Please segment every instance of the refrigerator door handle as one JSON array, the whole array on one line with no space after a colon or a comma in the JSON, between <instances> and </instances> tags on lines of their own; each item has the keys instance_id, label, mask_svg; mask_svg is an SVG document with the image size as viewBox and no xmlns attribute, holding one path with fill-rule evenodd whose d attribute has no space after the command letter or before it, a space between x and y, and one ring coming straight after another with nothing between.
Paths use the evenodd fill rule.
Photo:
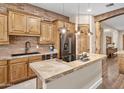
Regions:
<instances>
[{"instance_id":1,"label":"refrigerator door handle","mask_svg":"<svg viewBox=\"0 0 124 93\"><path fill-rule=\"evenodd\" d=\"M69 38L69 53L72 53L72 38Z\"/></svg>"}]
</instances>

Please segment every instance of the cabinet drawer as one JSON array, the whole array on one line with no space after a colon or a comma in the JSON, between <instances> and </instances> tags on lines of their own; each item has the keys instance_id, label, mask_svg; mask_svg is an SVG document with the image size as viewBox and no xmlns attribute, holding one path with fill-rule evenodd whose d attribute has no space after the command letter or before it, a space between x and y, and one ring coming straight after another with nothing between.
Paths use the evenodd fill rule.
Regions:
<instances>
[{"instance_id":1,"label":"cabinet drawer","mask_svg":"<svg viewBox=\"0 0 124 93\"><path fill-rule=\"evenodd\" d=\"M9 61L9 65L10 64L22 62L28 62L28 58L16 58L18 59L13 59Z\"/></svg>"},{"instance_id":2,"label":"cabinet drawer","mask_svg":"<svg viewBox=\"0 0 124 93\"><path fill-rule=\"evenodd\" d=\"M2 65L6 65L7 63L7 61L5 60L0 60L0 67Z\"/></svg>"},{"instance_id":3,"label":"cabinet drawer","mask_svg":"<svg viewBox=\"0 0 124 93\"><path fill-rule=\"evenodd\" d=\"M42 56L31 56L33 57L29 57L29 62L41 61L42 60Z\"/></svg>"}]
</instances>

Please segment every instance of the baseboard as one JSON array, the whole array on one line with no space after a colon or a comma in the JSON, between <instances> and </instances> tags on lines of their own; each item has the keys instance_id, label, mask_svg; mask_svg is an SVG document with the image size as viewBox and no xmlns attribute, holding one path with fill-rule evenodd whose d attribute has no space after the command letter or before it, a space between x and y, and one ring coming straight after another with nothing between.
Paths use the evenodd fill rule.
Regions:
<instances>
[{"instance_id":1,"label":"baseboard","mask_svg":"<svg viewBox=\"0 0 124 93\"><path fill-rule=\"evenodd\" d=\"M102 82L102 78L101 78L90 87L88 88L91 89L96 89Z\"/></svg>"}]
</instances>

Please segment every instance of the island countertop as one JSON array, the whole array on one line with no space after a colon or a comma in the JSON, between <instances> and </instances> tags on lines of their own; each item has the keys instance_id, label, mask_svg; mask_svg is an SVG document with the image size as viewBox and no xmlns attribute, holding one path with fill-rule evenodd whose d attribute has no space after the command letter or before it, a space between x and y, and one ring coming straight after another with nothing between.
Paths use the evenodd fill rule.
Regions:
<instances>
[{"instance_id":1,"label":"island countertop","mask_svg":"<svg viewBox=\"0 0 124 93\"><path fill-rule=\"evenodd\" d=\"M106 55L98 54L89 54L89 56L90 60L85 62L81 61L82 60L77 60L70 62L66 62L59 59L53 59L41 61L32 63L30 63L30 66L34 72L35 72L38 77L39 78L45 82L45 83L50 82L65 75L73 72L79 69L89 65L97 61L97 60L101 60L106 58Z\"/></svg>"}]
</instances>

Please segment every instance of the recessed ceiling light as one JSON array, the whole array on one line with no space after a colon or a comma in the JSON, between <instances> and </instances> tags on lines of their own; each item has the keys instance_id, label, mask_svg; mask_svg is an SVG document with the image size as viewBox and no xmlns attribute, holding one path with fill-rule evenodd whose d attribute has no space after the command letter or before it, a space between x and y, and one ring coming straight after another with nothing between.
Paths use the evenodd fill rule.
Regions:
<instances>
[{"instance_id":1,"label":"recessed ceiling light","mask_svg":"<svg viewBox=\"0 0 124 93\"><path fill-rule=\"evenodd\" d=\"M88 12L91 12L93 10L91 9L87 9Z\"/></svg>"}]
</instances>

